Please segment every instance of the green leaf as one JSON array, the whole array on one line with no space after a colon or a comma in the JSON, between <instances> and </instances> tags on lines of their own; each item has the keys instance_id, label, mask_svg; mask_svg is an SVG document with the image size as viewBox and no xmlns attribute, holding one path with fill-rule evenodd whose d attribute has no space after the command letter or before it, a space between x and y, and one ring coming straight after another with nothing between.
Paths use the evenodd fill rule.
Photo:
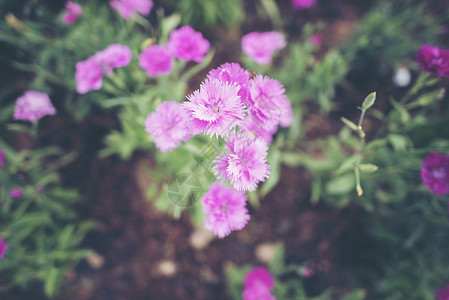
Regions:
<instances>
[{"instance_id":1,"label":"green leaf","mask_svg":"<svg viewBox=\"0 0 449 300\"><path fill-rule=\"evenodd\" d=\"M359 130L356 124L349 120L343 117L341 117L341 121L342 121L351 129L357 132Z\"/></svg>"},{"instance_id":2,"label":"green leaf","mask_svg":"<svg viewBox=\"0 0 449 300\"><path fill-rule=\"evenodd\" d=\"M274 149L270 154L268 158L268 161L271 167L271 172L270 176L264 183L261 189L260 193L263 198L266 195L276 186L279 181L280 177L281 155L279 150L278 149Z\"/></svg>"},{"instance_id":3,"label":"green leaf","mask_svg":"<svg viewBox=\"0 0 449 300\"><path fill-rule=\"evenodd\" d=\"M356 290L351 292L345 295L341 300L362 300L365 298L366 294L366 292L362 289L358 289Z\"/></svg>"},{"instance_id":4,"label":"green leaf","mask_svg":"<svg viewBox=\"0 0 449 300\"><path fill-rule=\"evenodd\" d=\"M343 195L351 192L355 187L355 177L353 173L348 173L334 178L327 183L325 187L326 193L327 193L334 196L339 195Z\"/></svg>"},{"instance_id":5,"label":"green leaf","mask_svg":"<svg viewBox=\"0 0 449 300\"><path fill-rule=\"evenodd\" d=\"M361 172L366 173L372 173L378 170L378 166L377 166L373 164L360 164L359 168Z\"/></svg>"},{"instance_id":6,"label":"green leaf","mask_svg":"<svg viewBox=\"0 0 449 300\"><path fill-rule=\"evenodd\" d=\"M44 289L46 294L50 296L54 295L58 281L59 274L58 269L53 267L53 268L50 269L46 278L45 277L45 282Z\"/></svg>"},{"instance_id":7,"label":"green leaf","mask_svg":"<svg viewBox=\"0 0 449 300\"><path fill-rule=\"evenodd\" d=\"M375 102L376 98L376 92L372 92L374 93L369 94L365 99L362 104L362 110L366 110L373 106Z\"/></svg>"}]
</instances>

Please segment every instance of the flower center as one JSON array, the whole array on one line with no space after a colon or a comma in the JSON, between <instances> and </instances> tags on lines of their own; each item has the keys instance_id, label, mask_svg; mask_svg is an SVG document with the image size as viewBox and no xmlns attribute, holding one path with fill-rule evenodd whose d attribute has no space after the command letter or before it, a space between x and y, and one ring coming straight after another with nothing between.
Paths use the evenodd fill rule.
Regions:
<instances>
[{"instance_id":1,"label":"flower center","mask_svg":"<svg viewBox=\"0 0 449 300\"><path fill-rule=\"evenodd\" d=\"M432 170L432 173L431 171L433 177L437 179L442 179L446 177L446 172L444 168L442 167L438 168L436 168Z\"/></svg>"}]
</instances>

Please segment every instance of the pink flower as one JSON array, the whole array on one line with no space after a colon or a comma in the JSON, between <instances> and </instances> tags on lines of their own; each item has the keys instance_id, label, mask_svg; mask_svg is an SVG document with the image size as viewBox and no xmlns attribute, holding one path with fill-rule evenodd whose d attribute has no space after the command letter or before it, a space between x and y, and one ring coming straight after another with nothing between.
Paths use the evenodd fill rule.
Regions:
<instances>
[{"instance_id":1,"label":"pink flower","mask_svg":"<svg viewBox=\"0 0 449 300\"><path fill-rule=\"evenodd\" d=\"M449 285L447 285L447 286L437 291L435 295L437 299L438 300L449 300Z\"/></svg>"},{"instance_id":2,"label":"pink flower","mask_svg":"<svg viewBox=\"0 0 449 300\"><path fill-rule=\"evenodd\" d=\"M301 10L309 8L315 5L316 5L317 0L292 0L292 2L291 2L293 7L298 10Z\"/></svg>"},{"instance_id":3,"label":"pink flower","mask_svg":"<svg viewBox=\"0 0 449 300\"><path fill-rule=\"evenodd\" d=\"M244 283L243 300L271 300L276 298L269 293L274 288L275 282L273 277L269 271L264 267L255 267L245 276Z\"/></svg>"},{"instance_id":4,"label":"pink flower","mask_svg":"<svg viewBox=\"0 0 449 300\"><path fill-rule=\"evenodd\" d=\"M218 80L212 80L206 79L201 85L199 90L194 91L190 96L187 96L188 101L183 103L184 107L188 113L189 117L189 122L188 124L190 132L194 135L201 133L206 133L210 135L223 136L227 135L235 126L240 125L245 113L244 106L238 94L239 88L236 83L223 82Z\"/></svg>"},{"instance_id":5,"label":"pink flower","mask_svg":"<svg viewBox=\"0 0 449 300\"><path fill-rule=\"evenodd\" d=\"M216 165L213 169L217 176L224 180L229 180L236 190L245 190L254 191L256 188L258 183L265 180L270 175L270 167L266 162L268 146L261 138L251 138L242 133L232 133L226 141L227 143L225 147L228 151L227 153L222 153L215 161Z\"/></svg>"},{"instance_id":6,"label":"pink flower","mask_svg":"<svg viewBox=\"0 0 449 300\"><path fill-rule=\"evenodd\" d=\"M122 17L126 19L130 19L135 13L141 14L141 15L145 16L149 14L153 6L153 2L150 0L110 0L110 6L118 12Z\"/></svg>"},{"instance_id":7,"label":"pink flower","mask_svg":"<svg viewBox=\"0 0 449 300\"><path fill-rule=\"evenodd\" d=\"M4 163L4 153L3 149L0 149L0 169L1 169Z\"/></svg>"},{"instance_id":8,"label":"pink flower","mask_svg":"<svg viewBox=\"0 0 449 300\"><path fill-rule=\"evenodd\" d=\"M168 48L173 55L177 58L181 60L188 61L192 60L196 62L201 62L208 51L210 47L210 43L205 39L203 37L201 33L194 30L189 26L184 26L171 32L167 45Z\"/></svg>"},{"instance_id":9,"label":"pink flower","mask_svg":"<svg viewBox=\"0 0 449 300\"><path fill-rule=\"evenodd\" d=\"M236 83L240 88L238 94L241 98L241 101L246 104L249 96L249 87L250 79L249 72L241 67L238 63L226 63L215 69L210 70L207 76L210 80L215 79L231 83Z\"/></svg>"},{"instance_id":10,"label":"pink flower","mask_svg":"<svg viewBox=\"0 0 449 300\"><path fill-rule=\"evenodd\" d=\"M258 75L251 81L250 91L251 97L249 98L248 105L250 115L253 116L254 120L259 122L263 128L272 128L273 124L278 125L279 124L284 127L289 126L293 121L291 105L289 100L284 93L285 93L285 87L279 82L266 76Z\"/></svg>"},{"instance_id":11,"label":"pink flower","mask_svg":"<svg viewBox=\"0 0 449 300\"><path fill-rule=\"evenodd\" d=\"M13 198L19 198L23 196L23 193L21 189L15 188L10 190L10 196Z\"/></svg>"},{"instance_id":12,"label":"pink flower","mask_svg":"<svg viewBox=\"0 0 449 300\"><path fill-rule=\"evenodd\" d=\"M8 244L6 243L2 237L0 237L0 259L2 259L3 258L5 253L8 248Z\"/></svg>"},{"instance_id":13,"label":"pink flower","mask_svg":"<svg viewBox=\"0 0 449 300\"><path fill-rule=\"evenodd\" d=\"M83 11L81 6L71 1L68 1L65 6L66 8L66 10L63 15L63 23L65 24L69 24L73 23L77 21L79 16L82 15Z\"/></svg>"},{"instance_id":14,"label":"pink flower","mask_svg":"<svg viewBox=\"0 0 449 300\"><path fill-rule=\"evenodd\" d=\"M309 268L305 268L304 273L303 271L303 276L307 278L312 276L316 273L315 272L313 269Z\"/></svg>"},{"instance_id":15,"label":"pink flower","mask_svg":"<svg viewBox=\"0 0 449 300\"><path fill-rule=\"evenodd\" d=\"M430 152L425 158L422 164L421 169L421 176L422 180L428 189L429 189L438 196L444 194L449 194L449 155L434 152Z\"/></svg>"},{"instance_id":16,"label":"pink flower","mask_svg":"<svg viewBox=\"0 0 449 300\"><path fill-rule=\"evenodd\" d=\"M110 74L112 71L112 69L127 66L130 62L132 58L132 54L131 50L128 46L124 46L119 44L110 44L107 48L103 50L98 52L94 55L95 59L100 66L103 74Z\"/></svg>"},{"instance_id":17,"label":"pink flower","mask_svg":"<svg viewBox=\"0 0 449 300\"><path fill-rule=\"evenodd\" d=\"M251 59L260 64L268 64L272 62L272 56L274 51L282 49L286 46L285 40L282 34L274 31L270 32L266 32L262 33L257 32L253 32L243 36L242 41L242 48L243 52L247 54Z\"/></svg>"},{"instance_id":18,"label":"pink flower","mask_svg":"<svg viewBox=\"0 0 449 300\"><path fill-rule=\"evenodd\" d=\"M139 66L147 72L148 76L155 77L159 75L163 75L171 73L173 69L173 59L166 47L157 45L152 45L144 50L139 57Z\"/></svg>"},{"instance_id":19,"label":"pink flower","mask_svg":"<svg viewBox=\"0 0 449 300\"><path fill-rule=\"evenodd\" d=\"M310 38L310 42L313 46L317 47L321 45L322 43L322 38L320 34L315 34Z\"/></svg>"},{"instance_id":20,"label":"pink flower","mask_svg":"<svg viewBox=\"0 0 449 300\"><path fill-rule=\"evenodd\" d=\"M416 55L417 62L420 67L422 72L427 72L435 74L442 76L449 77L449 50L444 50L434 46L428 45L422 45L418 51Z\"/></svg>"},{"instance_id":21,"label":"pink flower","mask_svg":"<svg viewBox=\"0 0 449 300\"><path fill-rule=\"evenodd\" d=\"M35 91L27 91L22 96L18 98L15 105L14 116L14 120L22 120L27 121L34 122L47 115L55 115L56 111L52 104L48 95L44 93L42 93Z\"/></svg>"},{"instance_id":22,"label":"pink flower","mask_svg":"<svg viewBox=\"0 0 449 300\"><path fill-rule=\"evenodd\" d=\"M248 115L244 120L242 125L240 127L241 130L249 136L252 137L259 137L263 139L266 143L268 145L270 145L272 141L272 136L276 133L277 129L277 124L272 122L267 125L271 125L269 126L261 126L260 122L255 120L254 119L251 115Z\"/></svg>"},{"instance_id":23,"label":"pink flower","mask_svg":"<svg viewBox=\"0 0 449 300\"><path fill-rule=\"evenodd\" d=\"M95 58L96 57L91 56L87 60L78 62L76 65L75 79L77 87L77 92L81 94L86 93L91 90L99 90L102 86L102 75L103 75L101 67Z\"/></svg>"},{"instance_id":24,"label":"pink flower","mask_svg":"<svg viewBox=\"0 0 449 300\"><path fill-rule=\"evenodd\" d=\"M178 146L180 143L189 139L190 135L187 129L187 116L183 109L181 104L174 101L166 101L158 106L155 112L150 113L147 118L145 124L146 130L153 138L157 147L163 152L170 151Z\"/></svg>"},{"instance_id":25,"label":"pink flower","mask_svg":"<svg viewBox=\"0 0 449 300\"><path fill-rule=\"evenodd\" d=\"M220 238L222 238L230 234L231 231L236 230L240 230L244 228L250 219L246 205L247 198L244 192L233 189L220 182L215 182L210 187L208 192L204 196L201 202L206 215L205 222L205 228L212 231Z\"/></svg>"}]
</instances>

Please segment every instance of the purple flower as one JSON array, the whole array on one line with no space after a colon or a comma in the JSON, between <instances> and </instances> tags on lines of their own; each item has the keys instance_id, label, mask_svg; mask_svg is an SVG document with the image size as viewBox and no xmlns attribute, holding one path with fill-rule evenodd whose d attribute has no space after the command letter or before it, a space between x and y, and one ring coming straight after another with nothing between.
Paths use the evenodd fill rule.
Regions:
<instances>
[{"instance_id":1,"label":"purple flower","mask_svg":"<svg viewBox=\"0 0 449 300\"><path fill-rule=\"evenodd\" d=\"M435 293L437 300L449 300L449 285L447 285L447 286L439 290Z\"/></svg>"},{"instance_id":2,"label":"purple flower","mask_svg":"<svg viewBox=\"0 0 449 300\"><path fill-rule=\"evenodd\" d=\"M3 149L0 149L0 169L1 169L4 163L4 153Z\"/></svg>"},{"instance_id":3,"label":"purple flower","mask_svg":"<svg viewBox=\"0 0 449 300\"><path fill-rule=\"evenodd\" d=\"M201 33L196 31L189 26L184 26L171 32L167 45L168 48L173 55L175 57L181 60L188 61L192 60L198 63L202 61L204 57L209 50L211 44L205 39L204 39Z\"/></svg>"},{"instance_id":4,"label":"purple flower","mask_svg":"<svg viewBox=\"0 0 449 300\"><path fill-rule=\"evenodd\" d=\"M23 196L23 194L22 190L18 188L15 188L10 190L10 196L13 198L19 198Z\"/></svg>"},{"instance_id":5,"label":"purple flower","mask_svg":"<svg viewBox=\"0 0 449 300\"><path fill-rule=\"evenodd\" d=\"M422 45L418 51L416 55L417 62L420 67L422 72L427 72L435 74L442 76L449 77L449 50L444 50L439 48L435 46L427 45Z\"/></svg>"},{"instance_id":6,"label":"purple flower","mask_svg":"<svg viewBox=\"0 0 449 300\"><path fill-rule=\"evenodd\" d=\"M236 230L240 230L244 228L250 219L246 205L247 198L244 192L233 189L220 182L215 182L209 187L209 191L205 195L201 202L206 215L205 222L205 228L212 231L220 238L222 238L230 234L231 231Z\"/></svg>"},{"instance_id":7,"label":"purple flower","mask_svg":"<svg viewBox=\"0 0 449 300\"><path fill-rule=\"evenodd\" d=\"M254 120L259 122L263 128L272 128L273 124L288 127L292 122L292 111L290 101L286 96L284 86L279 82L266 76L258 75L251 81L250 92L251 96L248 102L249 113L253 116Z\"/></svg>"},{"instance_id":8,"label":"purple flower","mask_svg":"<svg viewBox=\"0 0 449 300\"><path fill-rule=\"evenodd\" d=\"M273 123L270 123L271 127L267 126L264 127L250 115L249 115L243 120L243 124L240 127L241 130L249 136L252 137L259 137L263 139L266 143L268 145L270 145L272 141L272 136L276 133L277 129L277 124Z\"/></svg>"},{"instance_id":9,"label":"purple flower","mask_svg":"<svg viewBox=\"0 0 449 300\"><path fill-rule=\"evenodd\" d=\"M173 69L173 59L167 48L168 47L156 45L152 45L144 50L139 57L139 66L147 72L148 76L155 77L159 75L163 75L171 73Z\"/></svg>"},{"instance_id":10,"label":"purple flower","mask_svg":"<svg viewBox=\"0 0 449 300\"><path fill-rule=\"evenodd\" d=\"M269 293L274 288L275 282L273 277L269 271L264 267L255 267L245 276L244 283L243 300L271 300L276 298Z\"/></svg>"},{"instance_id":11,"label":"purple flower","mask_svg":"<svg viewBox=\"0 0 449 300\"><path fill-rule=\"evenodd\" d=\"M206 79L201 85L199 90L194 91L190 96L187 96L188 101L183 103L184 107L188 113L189 117L189 122L188 124L190 132L194 135L201 133L206 133L210 135L223 136L227 135L235 126L240 125L245 113L244 106L238 93L239 89L238 84L214 80Z\"/></svg>"},{"instance_id":12,"label":"purple flower","mask_svg":"<svg viewBox=\"0 0 449 300\"><path fill-rule=\"evenodd\" d=\"M91 90L99 90L102 86L102 69L100 65L95 58L96 57L90 56L87 60L78 62L76 65L75 79L77 87L77 92L81 94L86 93Z\"/></svg>"},{"instance_id":13,"label":"purple flower","mask_svg":"<svg viewBox=\"0 0 449 300\"><path fill-rule=\"evenodd\" d=\"M444 194L449 194L449 155L434 152L430 152L425 158L422 164L421 169L421 176L422 180L428 189L429 189L438 196Z\"/></svg>"},{"instance_id":14,"label":"purple flower","mask_svg":"<svg viewBox=\"0 0 449 300\"><path fill-rule=\"evenodd\" d=\"M14 116L13 116L15 120L21 120L33 122L38 120L43 117L47 115L55 115L56 111L52 104L48 95L44 93L42 93L35 91L27 91L22 96L18 98L15 105Z\"/></svg>"},{"instance_id":15,"label":"purple flower","mask_svg":"<svg viewBox=\"0 0 449 300\"><path fill-rule=\"evenodd\" d=\"M306 267L303 273L303 276L307 278L312 276L316 273L315 272L313 269Z\"/></svg>"},{"instance_id":16,"label":"purple flower","mask_svg":"<svg viewBox=\"0 0 449 300\"><path fill-rule=\"evenodd\" d=\"M6 243L2 237L0 237L0 259L2 259L3 258L5 253L8 248L8 244Z\"/></svg>"},{"instance_id":17,"label":"purple flower","mask_svg":"<svg viewBox=\"0 0 449 300\"><path fill-rule=\"evenodd\" d=\"M68 1L65 6L66 8L66 10L63 15L63 23L65 24L69 24L73 23L77 21L79 16L83 13L82 7L78 4L75 3L71 1Z\"/></svg>"},{"instance_id":18,"label":"purple flower","mask_svg":"<svg viewBox=\"0 0 449 300\"><path fill-rule=\"evenodd\" d=\"M242 133L232 133L226 141L227 143L225 147L228 152L222 154L216 158L216 165L213 169L217 176L220 178L231 182L235 189L240 190L245 190L254 191L256 188L258 183L265 180L270 175L270 167L266 162L268 146L261 138L251 138Z\"/></svg>"},{"instance_id":19,"label":"purple flower","mask_svg":"<svg viewBox=\"0 0 449 300\"><path fill-rule=\"evenodd\" d=\"M110 6L118 12L122 17L126 19L130 19L134 13L142 14L141 15L145 16L149 14L153 6L153 2L150 0L110 0Z\"/></svg>"},{"instance_id":20,"label":"purple flower","mask_svg":"<svg viewBox=\"0 0 449 300\"><path fill-rule=\"evenodd\" d=\"M322 43L322 36L319 34L315 34L310 38L310 42L313 46L317 47L321 45Z\"/></svg>"},{"instance_id":21,"label":"purple flower","mask_svg":"<svg viewBox=\"0 0 449 300\"><path fill-rule=\"evenodd\" d=\"M103 74L110 74L114 68L117 68L127 66L130 62L132 58L132 54L131 50L128 46L124 46L119 44L110 44L107 48L103 50L98 52L94 55L95 59L100 66Z\"/></svg>"},{"instance_id":22,"label":"purple flower","mask_svg":"<svg viewBox=\"0 0 449 300\"><path fill-rule=\"evenodd\" d=\"M292 0L291 2L294 9L301 10L309 8L315 5L316 5L317 0Z\"/></svg>"},{"instance_id":23,"label":"purple flower","mask_svg":"<svg viewBox=\"0 0 449 300\"><path fill-rule=\"evenodd\" d=\"M242 41L242 48L243 52L247 54L251 59L260 64L268 64L272 62L272 56L274 51L282 49L286 46L285 40L282 34L274 31L270 32L265 32L261 33L257 32L253 32L243 36Z\"/></svg>"},{"instance_id":24,"label":"purple flower","mask_svg":"<svg viewBox=\"0 0 449 300\"><path fill-rule=\"evenodd\" d=\"M153 138L157 147L163 152L170 151L178 146L180 143L189 139L190 135L187 129L187 116L183 109L181 104L174 101L166 101L158 106L155 112L150 113L147 118L145 124L146 130Z\"/></svg>"},{"instance_id":25,"label":"purple flower","mask_svg":"<svg viewBox=\"0 0 449 300\"><path fill-rule=\"evenodd\" d=\"M239 64L235 63L226 63L215 69L210 70L207 76L210 80L215 79L226 82L232 83L236 83L240 88L238 94L241 98L241 101L246 104L247 100L250 95L249 92L250 76L248 71L242 68Z\"/></svg>"}]
</instances>

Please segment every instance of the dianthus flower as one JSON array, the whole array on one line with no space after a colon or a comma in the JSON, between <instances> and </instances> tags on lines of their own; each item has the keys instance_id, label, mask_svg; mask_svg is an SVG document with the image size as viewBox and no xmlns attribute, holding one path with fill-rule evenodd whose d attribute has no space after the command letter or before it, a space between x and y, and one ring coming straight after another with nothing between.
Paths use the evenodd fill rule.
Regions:
<instances>
[{"instance_id":1,"label":"dianthus flower","mask_svg":"<svg viewBox=\"0 0 449 300\"><path fill-rule=\"evenodd\" d=\"M261 138L269 145L271 144L273 135L276 133L277 129L277 124L272 122L271 121L268 125L270 126L261 126L260 122L255 120L254 120L253 116L249 115L243 120L243 124L240 127L241 131L245 133L249 136L255 137L259 137Z\"/></svg>"},{"instance_id":2,"label":"dianthus flower","mask_svg":"<svg viewBox=\"0 0 449 300\"><path fill-rule=\"evenodd\" d=\"M1 169L4 163L4 153L3 149L0 149L0 169Z\"/></svg>"},{"instance_id":3,"label":"dianthus flower","mask_svg":"<svg viewBox=\"0 0 449 300\"><path fill-rule=\"evenodd\" d=\"M227 135L235 126L240 125L245 113L244 106L238 94L239 87L236 83L222 82L224 81L206 79L201 85L199 90L194 91L191 95L187 96L188 101L183 103L184 107L188 113L189 117L189 130L194 135L201 133L205 133L210 135L223 136Z\"/></svg>"},{"instance_id":4,"label":"dianthus flower","mask_svg":"<svg viewBox=\"0 0 449 300\"><path fill-rule=\"evenodd\" d=\"M274 287L275 282L273 277L269 271L264 267L255 267L245 276L244 285L243 296L243 300L275 300L275 297L270 294L270 292Z\"/></svg>"},{"instance_id":5,"label":"dianthus flower","mask_svg":"<svg viewBox=\"0 0 449 300\"><path fill-rule=\"evenodd\" d=\"M27 91L22 96L18 98L15 105L14 116L13 116L15 120L21 120L33 122L38 120L43 117L47 115L56 115L56 110L53 106L48 95L47 94L35 91Z\"/></svg>"},{"instance_id":6,"label":"dianthus flower","mask_svg":"<svg viewBox=\"0 0 449 300\"><path fill-rule=\"evenodd\" d=\"M21 189L17 188L15 188L10 190L10 196L13 198L18 198L22 197L23 193Z\"/></svg>"},{"instance_id":7,"label":"dianthus flower","mask_svg":"<svg viewBox=\"0 0 449 300\"><path fill-rule=\"evenodd\" d=\"M317 0L292 0L291 2L293 7L298 10L301 10L309 8L315 5L316 5Z\"/></svg>"},{"instance_id":8,"label":"dianthus flower","mask_svg":"<svg viewBox=\"0 0 449 300\"><path fill-rule=\"evenodd\" d=\"M6 243L2 237L0 237L0 259L2 259L3 258L5 253L8 248L8 244Z\"/></svg>"},{"instance_id":9,"label":"dianthus flower","mask_svg":"<svg viewBox=\"0 0 449 300\"><path fill-rule=\"evenodd\" d=\"M315 34L310 38L310 42L313 46L317 47L321 45L322 43L322 36L319 34Z\"/></svg>"},{"instance_id":10,"label":"dianthus flower","mask_svg":"<svg viewBox=\"0 0 449 300\"><path fill-rule=\"evenodd\" d=\"M449 194L449 155L434 152L430 152L425 158L422 164L421 169L421 177L426 187L430 189L436 195Z\"/></svg>"},{"instance_id":11,"label":"dianthus flower","mask_svg":"<svg viewBox=\"0 0 449 300\"><path fill-rule=\"evenodd\" d=\"M279 124L285 127L289 126L292 122L292 111L290 102L286 95L284 86L279 82L266 76L258 75L251 81L250 92L251 96L248 102L249 113L265 128L272 128L273 124Z\"/></svg>"},{"instance_id":12,"label":"dianthus flower","mask_svg":"<svg viewBox=\"0 0 449 300\"><path fill-rule=\"evenodd\" d=\"M447 285L447 286L439 290L435 293L437 300L449 300L449 285Z\"/></svg>"},{"instance_id":13,"label":"dianthus flower","mask_svg":"<svg viewBox=\"0 0 449 300\"><path fill-rule=\"evenodd\" d=\"M153 2L150 0L110 0L110 6L118 12L122 17L126 19L130 19L135 13L145 16L149 14L153 6Z\"/></svg>"},{"instance_id":14,"label":"dianthus flower","mask_svg":"<svg viewBox=\"0 0 449 300\"><path fill-rule=\"evenodd\" d=\"M222 154L216 158L216 165L213 169L216 175L220 178L231 182L234 188L238 190L245 190L254 191L256 188L258 183L265 180L270 175L270 167L266 162L268 146L261 138L252 138L242 133L233 133L227 138L225 147L228 152Z\"/></svg>"},{"instance_id":15,"label":"dianthus flower","mask_svg":"<svg viewBox=\"0 0 449 300\"><path fill-rule=\"evenodd\" d=\"M181 104L174 101L166 101L158 106L155 112L150 113L147 118L145 124L146 130L153 138L157 147L163 152L170 151L178 146L180 143L189 139L190 135L187 129L187 117L185 112L183 109Z\"/></svg>"},{"instance_id":16,"label":"dianthus flower","mask_svg":"<svg viewBox=\"0 0 449 300\"><path fill-rule=\"evenodd\" d=\"M66 10L63 15L63 23L65 24L69 24L73 23L77 21L79 16L82 15L83 11L81 6L71 1L68 1L65 6L66 8Z\"/></svg>"},{"instance_id":17,"label":"dianthus flower","mask_svg":"<svg viewBox=\"0 0 449 300\"><path fill-rule=\"evenodd\" d=\"M282 49L286 46L286 43L283 34L273 31L271 32L265 32L261 33L257 32L253 32L243 36L242 41L242 48L243 52L247 54L251 59L260 64L268 64L272 62L272 56L274 51Z\"/></svg>"},{"instance_id":18,"label":"dianthus flower","mask_svg":"<svg viewBox=\"0 0 449 300\"><path fill-rule=\"evenodd\" d=\"M173 59L167 48L164 46L156 45L152 45L144 50L139 57L139 66L147 72L150 77L155 77L159 75L163 75L171 73L173 69Z\"/></svg>"},{"instance_id":19,"label":"dianthus flower","mask_svg":"<svg viewBox=\"0 0 449 300\"><path fill-rule=\"evenodd\" d=\"M427 45L422 45L418 51L416 55L417 62L420 67L422 72L427 72L435 74L442 76L449 77L449 50L444 50L439 48L435 46Z\"/></svg>"},{"instance_id":20,"label":"dianthus flower","mask_svg":"<svg viewBox=\"0 0 449 300\"><path fill-rule=\"evenodd\" d=\"M231 231L236 230L240 230L244 228L250 219L246 205L247 196L243 191L239 191L229 187L224 184L219 182L215 182L210 187L208 192L204 196L201 202L206 215L205 220L205 228L212 231L220 238L222 238L230 234Z\"/></svg>"},{"instance_id":21,"label":"dianthus flower","mask_svg":"<svg viewBox=\"0 0 449 300\"><path fill-rule=\"evenodd\" d=\"M241 100L245 105L248 100L249 95L249 90L250 76L248 71L242 68L239 64L235 63L226 63L215 69L210 70L207 76L210 80L215 79L225 82L234 83L238 84L240 88L238 94L241 98Z\"/></svg>"},{"instance_id":22,"label":"dianthus flower","mask_svg":"<svg viewBox=\"0 0 449 300\"><path fill-rule=\"evenodd\" d=\"M127 46L122 45L118 44L110 44L105 50L99 51L94 55L95 59L102 69L102 73L107 75L111 73L114 68L117 68L127 66L130 62L132 58L132 54L131 49Z\"/></svg>"},{"instance_id":23,"label":"dianthus flower","mask_svg":"<svg viewBox=\"0 0 449 300\"><path fill-rule=\"evenodd\" d=\"M208 51L210 47L210 43L205 39L201 33L196 31L189 26L184 26L180 28L172 31L169 38L167 45L168 48L175 58L180 59L180 60L189 61L201 62Z\"/></svg>"},{"instance_id":24,"label":"dianthus flower","mask_svg":"<svg viewBox=\"0 0 449 300\"><path fill-rule=\"evenodd\" d=\"M87 60L78 62L76 65L75 79L77 87L77 92L81 94L86 93L91 90L99 90L102 86L102 68L96 60L94 56L90 56Z\"/></svg>"}]
</instances>

